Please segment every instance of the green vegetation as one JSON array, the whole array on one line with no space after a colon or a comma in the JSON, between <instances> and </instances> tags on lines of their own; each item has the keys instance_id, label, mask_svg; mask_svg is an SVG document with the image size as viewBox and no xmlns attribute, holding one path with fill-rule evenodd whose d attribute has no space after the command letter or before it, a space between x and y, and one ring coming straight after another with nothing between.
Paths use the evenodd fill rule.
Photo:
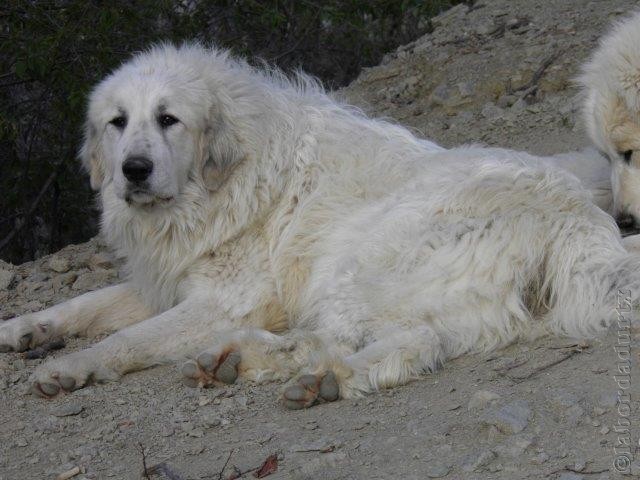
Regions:
<instances>
[{"instance_id":1,"label":"green vegetation","mask_svg":"<svg viewBox=\"0 0 640 480\"><path fill-rule=\"evenodd\" d=\"M321 79L329 87L343 86L354 78L362 67L378 64L383 54L428 32L430 17L460 0L331 0L319 2L300 0L185 0L97 1L62 0L56 1L9 0L0 9L0 223L0 258L18 263L55 250L69 243L84 241L97 231L97 217L92 193L75 157L79 142L86 96L92 85L134 52L160 40L215 42L240 54L264 59L286 70L299 67Z\"/></svg>"}]
</instances>

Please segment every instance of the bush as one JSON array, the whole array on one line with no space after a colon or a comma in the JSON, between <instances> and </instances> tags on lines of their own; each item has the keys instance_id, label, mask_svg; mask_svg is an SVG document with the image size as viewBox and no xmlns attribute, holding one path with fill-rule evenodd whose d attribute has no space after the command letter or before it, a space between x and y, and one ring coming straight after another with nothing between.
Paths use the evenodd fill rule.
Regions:
<instances>
[{"instance_id":1,"label":"bush","mask_svg":"<svg viewBox=\"0 0 640 480\"><path fill-rule=\"evenodd\" d=\"M362 67L377 64L384 53L429 31L429 17L460 0L333 0L318 2L303 0L230 0L136 1L52 1L11 0L0 9L2 45L0 54L0 156L0 256L15 263L37 257L71 243L84 241L97 232L97 216L88 183L75 158L84 114L86 96L92 85L134 52L160 40L215 42L239 54L261 58L286 70L299 67L316 76L332 89L344 85L356 76Z\"/></svg>"}]
</instances>

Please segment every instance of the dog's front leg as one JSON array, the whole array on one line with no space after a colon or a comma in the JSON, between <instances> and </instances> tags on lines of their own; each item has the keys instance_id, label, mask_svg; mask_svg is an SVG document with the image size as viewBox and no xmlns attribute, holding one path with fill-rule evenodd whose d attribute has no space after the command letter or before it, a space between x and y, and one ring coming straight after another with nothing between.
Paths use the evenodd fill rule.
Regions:
<instances>
[{"instance_id":1,"label":"dog's front leg","mask_svg":"<svg viewBox=\"0 0 640 480\"><path fill-rule=\"evenodd\" d=\"M33 392L43 397L52 397L63 391L70 391L80 388L93 381L105 381L117 379L126 372L144 369L157 364L168 363L183 359L196 353L212 342L216 332L233 328L233 323L211 302L200 299L187 299L168 311L119 331L89 348L44 363L33 374L30 380Z\"/></svg>"},{"instance_id":2,"label":"dog's front leg","mask_svg":"<svg viewBox=\"0 0 640 480\"><path fill-rule=\"evenodd\" d=\"M71 335L95 335L99 333L115 331L151 316L151 312L142 302L139 296L129 284L125 283L87 293L42 311L24 315L7 321L0 325L0 352L15 351L23 351L44 343L53 338Z\"/></svg>"}]
</instances>

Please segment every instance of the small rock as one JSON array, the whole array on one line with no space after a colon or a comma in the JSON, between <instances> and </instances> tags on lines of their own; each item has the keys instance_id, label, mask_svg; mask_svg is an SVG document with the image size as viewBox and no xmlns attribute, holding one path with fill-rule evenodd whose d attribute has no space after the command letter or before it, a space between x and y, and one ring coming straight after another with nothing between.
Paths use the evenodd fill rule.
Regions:
<instances>
[{"instance_id":1,"label":"small rock","mask_svg":"<svg viewBox=\"0 0 640 480\"><path fill-rule=\"evenodd\" d=\"M24 447L28 446L28 442L24 438L20 438L16 440L16 446L20 447Z\"/></svg>"},{"instance_id":2,"label":"small rock","mask_svg":"<svg viewBox=\"0 0 640 480\"><path fill-rule=\"evenodd\" d=\"M540 465L548 461L550 457L549 456L546 452L540 452L540 453L531 459L530 462L531 463L535 465Z\"/></svg>"},{"instance_id":3,"label":"small rock","mask_svg":"<svg viewBox=\"0 0 640 480\"><path fill-rule=\"evenodd\" d=\"M89 258L87 262L88 267L92 270L101 269L105 269L105 270L113 268L113 263L107 255L103 253L96 253Z\"/></svg>"},{"instance_id":4,"label":"small rock","mask_svg":"<svg viewBox=\"0 0 640 480\"><path fill-rule=\"evenodd\" d=\"M0 269L0 290L8 290L13 283L15 278L15 272L8 270Z\"/></svg>"},{"instance_id":5,"label":"small rock","mask_svg":"<svg viewBox=\"0 0 640 480\"><path fill-rule=\"evenodd\" d=\"M475 392L469 401L468 406L469 411L485 408L488 404L501 398L499 394L486 390L480 390Z\"/></svg>"},{"instance_id":6,"label":"small rock","mask_svg":"<svg viewBox=\"0 0 640 480\"><path fill-rule=\"evenodd\" d=\"M71 265L68 259L57 255L53 255L49 260L48 265L49 269L59 273L65 273L69 271L71 267Z\"/></svg>"},{"instance_id":7,"label":"small rock","mask_svg":"<svg viewBox=\"0 0 640 480\"><path fill-rule=\"evenodd\" d=\"M450 471L449 467L445 465L435 465L427 467L425 472L428 478L442 478L448 475Z\"/></svg>"},{"instance_id":8,"label":"small rock","mask_svg":"<svg viewBox=\"0 0 640 480\"><path fill-rule=\"evenodd\" d=\"M72 287L73 290L90 290L108 283L116 278L118 274L113 270L99 270L81 274L73 284Z\"/></svg>"},{"instance_id":9,"label":"small rock","mask_svg":"<svg viewBox=\"0 0 640 480\"><path fill-rule=\"evenodd\" d=\"M577 425L581 419L584 414L584 410L581 406L577 405L573 405L566 410L565 415L568 422L573 425Z\"/></svg>"},{"instance_id":10,"label":"small rock","mask_svg":"<svg viewBox=\"0 0 640 480\"><path fill-rule=\"evenodd\" d=\"M529 448L534 442L534 437L526 434L512 436L507 443L497 446L494 450L498 455L517 458L523 455L527 448Z\"/></svg>"},{"instance_id":11,"label":"small rock","mask_svg":"<svg viewBox=\"0 0 640 480\"><path fill-rule=\"evenodd\" d=\"M610 428L608 426L604 426L599 430L600 434L605 435L609 433L610 432Z\"/></svg>"},{"instance_id":12,"label":"small rock","mask_svg":"<svg viewBox=\"0 0 640 480\"><path fill-rule=\"evenodd\" d=\"M515 104L515 103L518 99L518 97L514 95L504 94L500 96L500 97L497 101L497 106L504 109L510 107Z\"/></svg>"},{"instance_id":13,"label":"small rock","mask_svg":"<svg viewBox=\"0 0 640 480\"><path fill-rule=\"evenodd\" d=\"M563 407L570 407L578 403L579 399L575 394L564 389L557 389L552 391L550 395L552 402L557 405Z\"/></svg>"},{"instance_id":14,"label":"small rock","mask_svg":"<svg viewBox=\"0 0 640 480\"><path fill-rule=\"evenodd\" d=\"M584 480L585 476L572 472L564 472L557 476L558 480Z\"/></svg>"},{"instance_id":15,"label":"small rock","mask_svg":"<svg viewBox=\"0 0 640 480\"><path fill-rule=\"evenodd\" d=\"M484 450L478 454L469 456L463 463L462 469L467 472L472 472L477 470L487 465L496 458L496 454L490 450Z\"/></svg>"},{"instance_id":16,"label":"small rock","mask_svg":"<svg viewBox=\"0 0 640 480\"><path fill-rule=\"evenodd\" d=\"M481 115L491 121L494 121L498 119L503 117L504 113L503 109L500 108L491 102L489 102L482 108Z\"/></svg>"},{"instance_id":17,"label":"small rock","mask_svg":"<svg viewBox=\"0 0 640 480\"><path fill-rule=\"evenodd\" d=\"M219 417L212 415L208 415L204 417L203 416L202 422L205 427L206 428L210 428L215 427L221 425L222 421Z\"/></svg>"},{"instance_id":18,"label":"small rock","mask_svg":"<svg viewBox=\"0 0 640 480\"><path fill-rule=\"evenodd\" d=\"M84 409L83 404L72 402L67 404L59 406L53 409L50 413L57 417L64 417L77 415L81 413Z\"/></svg>"},{"instance_id":19,"label":"small rock","mask_svg":"<svg viewBox=\"0 0 640 480\"><path fill-rule=\"evenodd\" d=\"M531 410L527 401L519 400L508 404L500 408L494 408L484 413L480 418L481 422L488 425L494 425L503 433L510 434L519 433L525 429L531 416Z\"/></svg>"},{"instance_id":20,"label":"small rock","mask_svg":"<svg viewBox=\"0 0 640 480\"><path fill-rule=\"evenodd\" d=\"M52 281L52 285L55 291L65 286L72 285L76 280L78 276L76 272L67 272L67 273L55 276Z\"/></svg>"},{"instance_id":21,"label":"small rock","mask_svg":"<svg viewBox=\"0 0 640 480\"><path fill-rule=\"evenodd\" d=\"M204 436L204 432L202 429L198 428L194 428L194 429L187 432L189 436L197 438L200 438Z\"/></svg>"},{"instance_id":22,"label":"small rock","mask_svg":"<svg viewBox=\"0 0 640 480\"><path fill-rule=\"evenodd\" d=\"M618 397L617 392L613 391L614 392L609 392L605 393L600 396L598 401L598 405L603 408L611 408L616 406L618 402Z\"/></svg>"}]
</instances>

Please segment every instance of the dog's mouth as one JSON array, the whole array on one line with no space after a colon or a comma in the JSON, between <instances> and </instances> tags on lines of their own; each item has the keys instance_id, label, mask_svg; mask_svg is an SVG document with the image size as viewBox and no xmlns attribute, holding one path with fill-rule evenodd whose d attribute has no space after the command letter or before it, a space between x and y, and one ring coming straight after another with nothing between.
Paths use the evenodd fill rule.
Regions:
<instances>
[{"instance_id":1,"label":"dog's mouth","mask_svg":"<svg viewBox=\"0 0 640 480\"><path fill-rule=\"evenodd\" d=\"M154 194L145 189L136 188L128 191L125 196L125 200L129 206L135 206L152 207L157 206L170 206L174 201L174 196L162 196Z\"/></svg>"}]
</instances>

